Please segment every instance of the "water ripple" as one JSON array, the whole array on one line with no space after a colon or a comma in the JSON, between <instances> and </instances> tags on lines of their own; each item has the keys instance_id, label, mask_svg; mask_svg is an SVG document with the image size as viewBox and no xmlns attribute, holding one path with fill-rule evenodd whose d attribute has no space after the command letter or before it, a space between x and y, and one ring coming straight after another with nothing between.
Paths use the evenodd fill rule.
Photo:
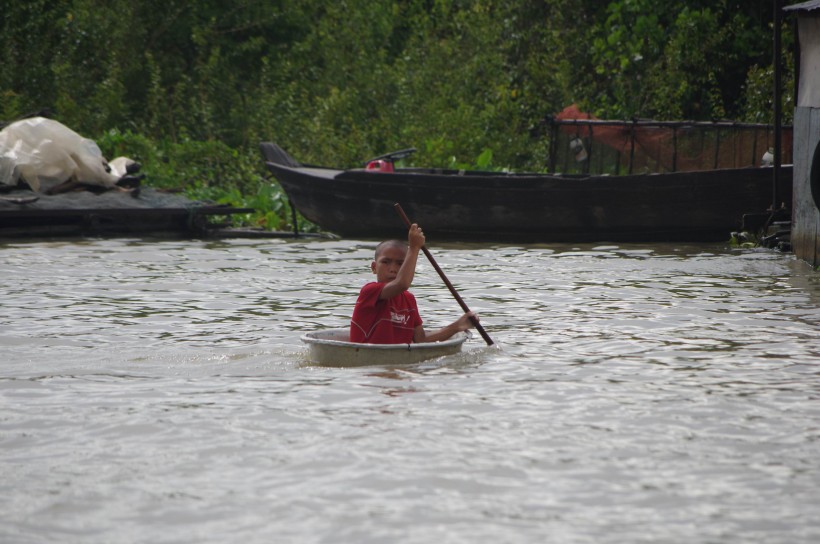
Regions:
<instances>
[{"instance_id":1,"label":"water ripple","mask_svg":"<svg viewBox=\"0 0 820 544\"><path fill-rule=\"evenodd\" d=\"M323 368L310 365L299 337L307 330L346 325L360 286L373 277L368 269L375 243L348 241L148 241L125 239L10 243L0 247L3 277L0 287L0 471L0 542L430 542L728 542L807 543L820 540L820 403L820 277L794 258L771 252L681 245L432 246L438 261L499 346L485 348L477 334L458 355L401 368ZM461 312L429 264L420 261L414 287L428 328L447 323Z\"/></svg>"}]
</instances>

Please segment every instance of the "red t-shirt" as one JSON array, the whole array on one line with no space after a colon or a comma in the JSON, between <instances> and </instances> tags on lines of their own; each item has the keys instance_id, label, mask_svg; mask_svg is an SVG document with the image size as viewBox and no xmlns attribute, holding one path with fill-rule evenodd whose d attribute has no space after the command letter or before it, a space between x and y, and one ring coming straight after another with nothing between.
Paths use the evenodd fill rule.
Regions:
<instances>
[{"instance_id":1,"label":"red t-shirt","mask_svg":"<svg viewBox=\"0 0 820 544\"><path fill-rule=\"evenodd\" d=\"M361 290L353 312L350 330L350 342L386 344L413 343L414 329L422 324L415 298L409 291L405 291L387 301L378 299L386 283L372 282L365 285Z\"/></svg>"}]
</instances>

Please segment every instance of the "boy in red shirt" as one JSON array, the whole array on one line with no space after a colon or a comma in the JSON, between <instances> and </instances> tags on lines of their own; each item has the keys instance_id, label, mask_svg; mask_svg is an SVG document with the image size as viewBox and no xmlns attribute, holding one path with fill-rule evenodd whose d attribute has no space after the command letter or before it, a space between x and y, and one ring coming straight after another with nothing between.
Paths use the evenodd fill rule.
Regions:
<instances>
[{"instance_id":1,"label":"boy in red shirt","mask_svg":"<svg viewBox=\"0 0 820 544\"><path fill-rule=\"evenodd\" d=\"M446 340L458 332L467 330L473 326L469 317L476 315L472 312L466 313L454 322L438 331L429 334L424 331L414 296L408 291L413 279L419 252L425 241L424 234L417 224L412 224L408 233L408 245L399 240L388 240L377 246L371 269L377 281L366 284L360 292L351 320L350 342L384 344L432 342Z\"/></svg>"}]
</instances>

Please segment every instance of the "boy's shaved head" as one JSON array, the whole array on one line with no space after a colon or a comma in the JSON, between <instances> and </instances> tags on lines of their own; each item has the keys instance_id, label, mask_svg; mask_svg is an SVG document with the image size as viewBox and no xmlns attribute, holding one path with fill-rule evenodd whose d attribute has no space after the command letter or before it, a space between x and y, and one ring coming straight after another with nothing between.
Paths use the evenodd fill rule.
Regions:
<instances>
[{"instance_id":1,"label":"boy's shaved head","mask_svg":"<svg viewBox=\"0 0 820 544\"><path fill-rule=\"evenodd\" d=\"M407 243L401 240L395 239L391 240L387 240L382 242L376 247L375 252L375 260L378 260L380 253L385 249L389 247L394 247L399 248L405 251L407 250Z\"/></svg>"}]
</instances>

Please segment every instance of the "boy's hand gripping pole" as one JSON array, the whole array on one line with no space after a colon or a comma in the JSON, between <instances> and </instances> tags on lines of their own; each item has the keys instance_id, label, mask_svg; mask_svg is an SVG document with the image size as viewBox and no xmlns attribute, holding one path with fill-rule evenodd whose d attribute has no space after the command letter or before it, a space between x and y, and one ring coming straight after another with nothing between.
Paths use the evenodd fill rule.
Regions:
<instances>
[{"instance_id":1,"label":"boy's hand gripping pole","mask_svg":"<svg viewBox=\"0 0 820 544\"><path fill-rule=\"evenodd\" d=\"M468 313L471 311L438 265L426 246L422 246L421 248L427 258L446 285L464 312ZM476 329L488 345L493 345L494 341L489 336L476 318L472 315L470 319ZM399 215L403 220L407 227L410 228L411 222L398 202L393 205Z\"/></svg>"}]
</instances>

